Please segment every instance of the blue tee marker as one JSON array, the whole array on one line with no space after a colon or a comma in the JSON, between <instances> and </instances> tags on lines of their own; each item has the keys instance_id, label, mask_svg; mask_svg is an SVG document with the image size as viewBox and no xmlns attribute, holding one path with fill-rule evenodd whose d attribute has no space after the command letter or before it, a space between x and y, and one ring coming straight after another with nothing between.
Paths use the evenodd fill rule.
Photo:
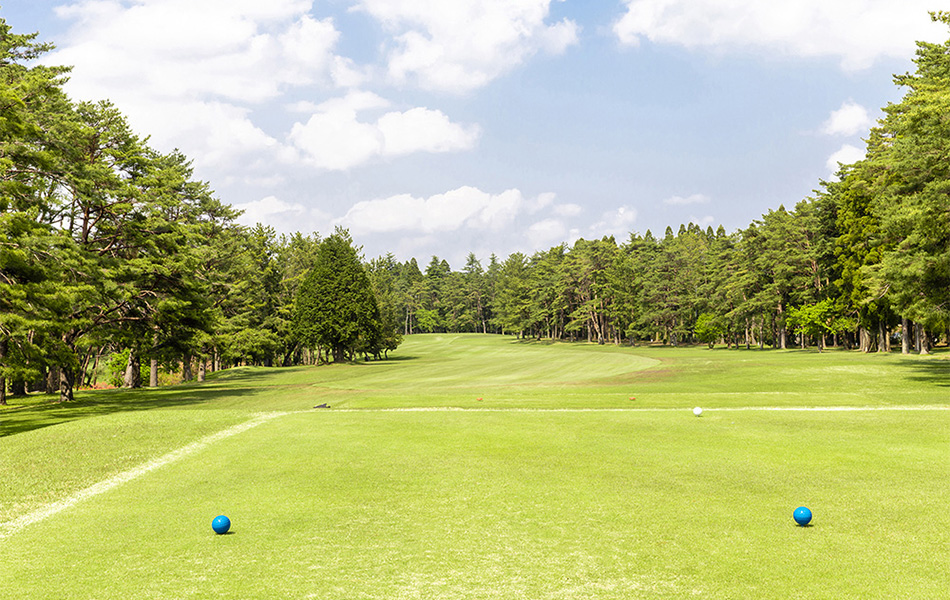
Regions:
<instances>
[{"instance_id":1,"label":"blue tee marker","mask_svg":"<svg viewBox=\"0 0 950 600\"><path fill-rule=\"evenodd\" d=\"M800 526L805 526L811 521L812 517L812 513L810 509L806 507L803 506L796 508L793 514L793 517L796 523Z\"/></svg>"},{"instance_id":2,"label":"blue tee marker","mask_svg":"<svg viewBox=\"0 0 950 600\"><path fill-rule=\"evenodd\" d=\"M213 519L212 524L212 528L216 534L225 534L229 529L231 525L230 519L224 515L219 515Z\"/></svg>"}]
</instances>

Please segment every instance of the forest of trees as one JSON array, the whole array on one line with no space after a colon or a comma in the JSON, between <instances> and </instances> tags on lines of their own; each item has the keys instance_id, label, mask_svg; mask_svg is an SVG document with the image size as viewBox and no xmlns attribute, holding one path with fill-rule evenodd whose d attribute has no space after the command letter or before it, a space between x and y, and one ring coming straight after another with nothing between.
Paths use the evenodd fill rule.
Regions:
<instances>
[{"instance_id":1,"label":"forest of trees","mask_svg":"<svg viewBox=\"0 0 950 600\"><path fill-rule=\"evenodd\" d=\"M95 384L105 362L124 363L124 386L157 385L159 372L180 372L185 380L238 364L289 365L379 357L398 346L403 335L424 332L477 332L605 343L720 343L736 348L836 345L866 351L890 351L892 342L922 354L950 336L950 44L918 43L915 73L894 78L907 91L869 134L867 155L789 210L780 206L737 232L683 224L660 235L631 233L628 239L578 240L529 255L491 256L485 266L471 253L460 271L434 256L423 269L415 259L399 263L391 254L364 262L348 233L277 235L271 227L239 227L235 210L215 197L207 183L194 180L190 161L179 152L159 153L131 130L121 112L108 102L73 103L62 90L69 69L41 66L33 60L50 49L31 35L15 35L0 18L0 399L38 389L70 401L76 388ZM935 12L934 18L950 25L949 15Z\"/></svg>"}]
</instances>

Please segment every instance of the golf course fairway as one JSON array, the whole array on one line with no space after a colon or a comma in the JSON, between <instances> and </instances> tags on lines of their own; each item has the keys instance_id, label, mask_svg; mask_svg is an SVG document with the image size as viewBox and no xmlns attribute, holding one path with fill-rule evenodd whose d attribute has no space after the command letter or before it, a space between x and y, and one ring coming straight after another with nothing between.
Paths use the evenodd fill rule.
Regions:
<instances>
[{"instance_id":1,"label":"golf course fairway","mask_svg":"<svg viewBox=\"0 0 950 600\"><path fill-rule=\"evenodd\" d=\"M527 342L501 335L412 335L385 361L313 367L241 368L211 374L206 382L153 389L80 392L73 403L55 404L47 397L14 398L0 413L0 598L115 599L479 599L724 598L875 599L946 597L950 581L950 371L946 351L926 357L835 351L732 350ZM792 511L807 506L814 517L806 527L797 526ZM217 515L227 515L231 529L217 536L210 526Z\"/></svg>"}]
</instances>

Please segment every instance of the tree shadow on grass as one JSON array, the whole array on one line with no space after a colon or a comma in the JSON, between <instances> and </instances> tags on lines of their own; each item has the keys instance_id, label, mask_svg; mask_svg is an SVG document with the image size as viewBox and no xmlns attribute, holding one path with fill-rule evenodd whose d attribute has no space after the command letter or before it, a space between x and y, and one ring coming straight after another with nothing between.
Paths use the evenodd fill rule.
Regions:
<instances>
[{"instance_id":1,"label":"tree shadow on grass","mask_svg":"<svg viewBox=\"0 0 950 600\"><path fill-rule=\"evenodd\" d=\"M388 364L394 364L402 362L418 360L420 358L416 356L404 356L400 355L378 360L365 360L359 359L351 361L347 361L338 363L322 364L320 368L336 366L367 367L382 367Z\"/></svg>"},{"instance_id":2,"label":"tree shadow on grass","mask_svg":"<svg viewBox=\"0 0 950 600\"><path fill-rule=\"evenodd\" d=\"M55 402L56 396L47 395L50 401L0 410L0 438L80 419L117 413L169 408L193 407L212 403L216 400L257 394L260 389L254 385L260 380L272 376L272 370L241 370L221 372L204 383L194 383L158 388L77 391L75 401L64 403Z\"/></svg>"},{"instance_id":3,"label":"tree shadow on grass","mask_svg":"<svg viewBox=\"0 0 950 600\"><path fill-rule=\"evenodd\" d=\"M909 379L914 381L942 387L950 387L950 360L942 359L918 360L907 360L899 362L898 365L910 372Z\"/></svg>"}]
</instances>

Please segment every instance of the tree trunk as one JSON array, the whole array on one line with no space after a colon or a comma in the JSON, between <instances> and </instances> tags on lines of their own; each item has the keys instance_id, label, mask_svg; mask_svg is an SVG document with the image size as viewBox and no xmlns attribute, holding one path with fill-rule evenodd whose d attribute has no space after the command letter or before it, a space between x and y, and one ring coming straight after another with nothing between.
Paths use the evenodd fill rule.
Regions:
<instances>
[{"instance_id":1,"label":"tree trunk","mask_svg":"<svg viewBox=\"0 0 950 600\"><path fill-rule=\"evenodd\" d=\"M787 349L785 326L783 316L784 308L782 303L780 302L777 307L777 312L778 318L776 319L777 335L780 349Z\"/></svg>"},{"instance_id":2,"label":"tree trunk","mask_svg":"<svg viewBox=\"0 0 950 600\"><path fill-rule=\"evenodd\" d=\"M152 358L150 361L149 387L158 387L158 361L156 358Z\"/></svg>"},{"instance_id":3,"label":"tree trunk","mask_svg":"<svg viewBox=\"0 0 950 600\"><path fill-rule=\"evenodd\" d=\"M901 322L902 351L902 355L906 355L910 353L910 329L908 320L906 317L902 317Z\"/></svg>"},{"instance_id":4,"label":"tree trunk","mask_svg":"<svg viewBox=\"0 0 950 600\"><path fill-rule=\"evenodd\" d=\"M131 388L140 388L142 383L141 378L141 371L140 358L136 349L132 348L130 351L124 377L124 387Z\"/></svg>"},{"instance_id":5,"label":"tree trunk","mask_svg":"<svg viewBox=\"0 0 950 600\"><path fill-rule=\"evenodd\" d=\"M198 373L197 382L204 382L206 374L206 358L203 356L201 356L198 363Z\"/></svg>"},{"instance_id":6,"label":"tree trunk","mask_svg":"<svg viewBox=\"0 0 950 600\"><path fill-rule=\"evenodd\" d=\"M183 382L189 381L193 378L191 365L192 357L191 353L188 352L184 354L182 361L182 378Z\"/></svg>"},{"instance_id":7,"label":"tree trunk","mask_svg":"<svg viewBox=\"0 0 950 600\"><path fill-rule=\"evenodd\" d=\"M919 353L921 355L930 355L930 341L926 330L923 326L918 324Z\"/></svg>"},{"instance_id":8,"label":"tree trunk","mask_svg":"<svg viewBox=\"0 0 950 600\"><path fill-rule=\"evenodd\" d=\"M6 394L6 379L4 375L0 374L0 405L7 405ZM0 339L0 364L3 364L6 355L8 344L7 339L5 338Z\"/></svg>"},{"instance_id":9,"label":"tree trunk","mask_svg":"<svg viewBox=\"0 0 950 600\"><path fill-rule=\"evenodd\" d=\"M103 349L102 347L99 347L96 352L95 358L91 372L88 377L88 382L90 387L95 387L98 377L98 366L102 355Z\"/></svg>"},{"instance_id":10,"label":"tree trunk","mask_svg":"<svg viewBox=\"0 0 950 600\"><path fill-rule=\"evenodd\" d=\"M61 375L60 368L56 365L51 365L47 373L45 393L50 394L56 393L60 388Z\"/></svg>"},{"instance_id":11,"label":"tree trunk","mask_svg":"<svg viewBox=\"0 0 950 600\"><path fill-rule=\"evenodd\" d=\"M889 349L887 330L886 324L882 318L878 323L878 352L887 352Z\"/></svg>"},{"instance_id":12,"label":"tree trunk","mask_svg":"<svg viewBox=\"0 0 950 600\"><path fill-rule=\"evenodd\" d=\"M871 339L870 334L867 329L863 326L859 326L859 348L862 353L867 353L871 351Z\"/></svg>"},{"instance_id":13,"label":"tree trunk","mask_svg":"<svg viewBox=\"0 0 950 600\"><path fill-rule=\"evenodd\" d=\"M61 366L59 370L59 380L60 402L72 401L74 398L74 393L73 389L75 376L71 367L65 366Z\"/></svg>"}]
</instances>

